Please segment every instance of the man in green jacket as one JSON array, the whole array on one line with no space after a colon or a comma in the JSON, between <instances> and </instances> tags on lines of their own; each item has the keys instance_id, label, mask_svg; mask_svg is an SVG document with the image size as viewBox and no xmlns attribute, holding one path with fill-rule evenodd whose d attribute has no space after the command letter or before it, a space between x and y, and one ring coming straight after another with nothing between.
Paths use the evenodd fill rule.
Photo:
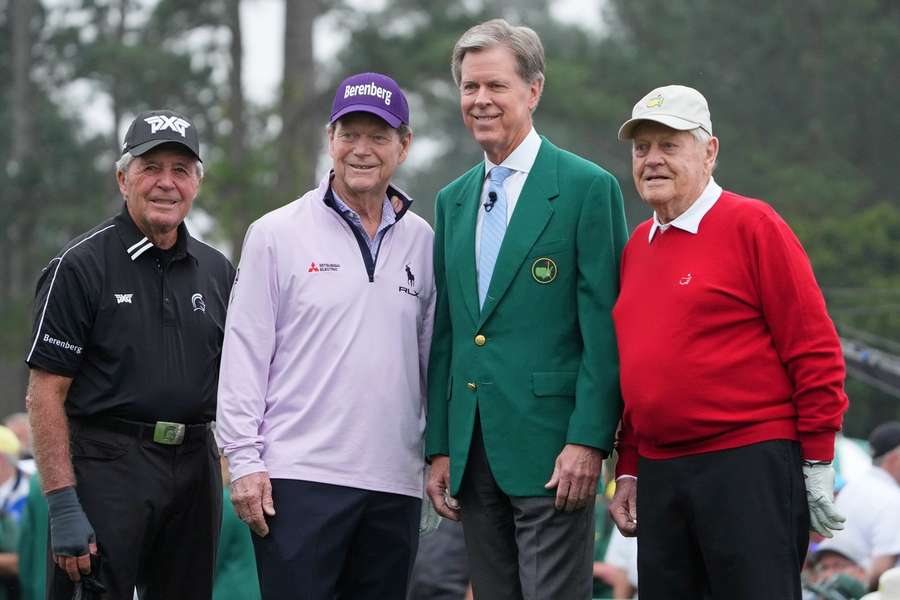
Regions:
<instances>
[{"instance_id":1,"label":"man in green jacket","mask_svg":"<svg viewBox=\"0 0 900 600\"><path fill-rule=\"evenodd\" d=\"M544 85L543 45L534 30L497 19L477 25L464 34L453 49L452 72L460 90L463 121L486 154L484 160L442 190L437 197L435 231L435 276L438 295L429 376L426 452L433 464L427 490L437 510L445 517L462 520L476 597L493 599L590 598L594 523L593 505L602 458L609 453L621 411L616 348L610 312L618 290L618 260L627 236L620 187L611 175L596 165L558 148L535 132L531 119Z\"/></svg>"}]
</instances>

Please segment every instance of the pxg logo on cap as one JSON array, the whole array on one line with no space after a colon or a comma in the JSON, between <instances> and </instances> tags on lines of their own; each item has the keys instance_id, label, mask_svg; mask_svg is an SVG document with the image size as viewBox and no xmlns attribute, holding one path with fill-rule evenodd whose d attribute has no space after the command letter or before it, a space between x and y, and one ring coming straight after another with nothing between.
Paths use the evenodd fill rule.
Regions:
<instances>
[{"instance_id":1,"label":"pxg logo on cap","mask_svg":"<svg viewBox=\"0 0 900 600\"><path fill-rule=\"evenodd\" d=\"M135 156L139 156L164 143L177 143L184 146L200 159L198 134L195 127L181 114L168 110L153 110L140 113L131 124L125 136L122 153L128 152Z\"/></svg>"},{"instance_id":2,"label":"pxg logo on cap","mask_svg":"<svg viewBox=\"0 0 900 600\"><path fill-rule=\"evenodd\" d=\"M376 73L361 73L347 78L337 88L333 103L329 122L333 124L337 119L351 112L368 112L379 117L388 123L391 127L396 128L403 124L409 124L409 113L408 104L404 94L396 82L388 76Z\"/></svg>"}]
</instances>

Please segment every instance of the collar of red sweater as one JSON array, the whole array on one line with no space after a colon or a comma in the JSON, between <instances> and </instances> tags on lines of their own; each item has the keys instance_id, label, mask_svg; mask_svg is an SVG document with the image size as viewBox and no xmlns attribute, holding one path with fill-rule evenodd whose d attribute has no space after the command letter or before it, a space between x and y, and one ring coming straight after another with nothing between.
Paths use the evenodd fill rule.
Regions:
<instances>
[{"instance_id":1,"label":"collar of red sweater","mask_svg":"<svg viewBox=\"0 0 900 600\"><path fill-rule=\"evenodd\" d=\"M667 224L660 223L656 213L653 214L653 220L648 237L648 244L652 242L655 234L660 229L664 230L671 226L695 234L699 229L701 220L714 205L722 193L722 187L715 182L714 178L710 177L709 181L701 194L689 207L686 211Z\"/></svg>"}]
</instances>

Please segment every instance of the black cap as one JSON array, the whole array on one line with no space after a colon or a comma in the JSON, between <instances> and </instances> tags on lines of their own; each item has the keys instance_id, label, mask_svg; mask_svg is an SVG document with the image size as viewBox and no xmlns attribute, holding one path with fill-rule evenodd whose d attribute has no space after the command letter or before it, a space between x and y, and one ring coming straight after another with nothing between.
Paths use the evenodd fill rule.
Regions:
<instances>
[{"instance_id":1,"label":"black cap","mask_svg":"<svg viewBox=\"0 0 900 600\"><path fill-rule=\"evenodd\" d=\"M877 426L872 432L869 437L869 442L873 458L878 458L900 446L900 422L894 421L890 421Z\"/></svg>"},{"instance_id":2,"label":"black cap","mask_svg":"<svg viewBox=\"0 0 900 600\"><path fill-rule=\"evenodd\" d=\"M135 156L139 156L164 143L178 143L186 147L200 160L199 145L199 138L196 128L182 115L170 110L153 110L143 112L137 115L126 133L122 150L122 154L129 153Z\"/></svg>"}]
</instances>

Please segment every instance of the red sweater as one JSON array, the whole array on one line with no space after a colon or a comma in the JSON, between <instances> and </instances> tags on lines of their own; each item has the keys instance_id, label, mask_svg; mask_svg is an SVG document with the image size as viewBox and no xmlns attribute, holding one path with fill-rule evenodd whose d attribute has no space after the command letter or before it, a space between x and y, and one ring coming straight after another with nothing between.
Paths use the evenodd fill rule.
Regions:
<instances>
[{"instance_id":1,"label":"red sweater","mask_svg":"<svg viewBox=\"0 0 900 600\"><path fill-rule=\"evenodd\" d=\"M800 440L805 459L832 460L834 439L848 404L843 388L845 374L841 347L805 252L788 225L765 203L725 191L703 219L696 235L670 226L666 233L657 232L650 245L647 238L652 221L642 222L626 245L621 262L621 291L613 312L619 350L621 386L624 403L623 424L618 443L620 456L617 474L637 474L637 454L656 460L733 448L774 439Z\"/></svg>"}]
</instances>

